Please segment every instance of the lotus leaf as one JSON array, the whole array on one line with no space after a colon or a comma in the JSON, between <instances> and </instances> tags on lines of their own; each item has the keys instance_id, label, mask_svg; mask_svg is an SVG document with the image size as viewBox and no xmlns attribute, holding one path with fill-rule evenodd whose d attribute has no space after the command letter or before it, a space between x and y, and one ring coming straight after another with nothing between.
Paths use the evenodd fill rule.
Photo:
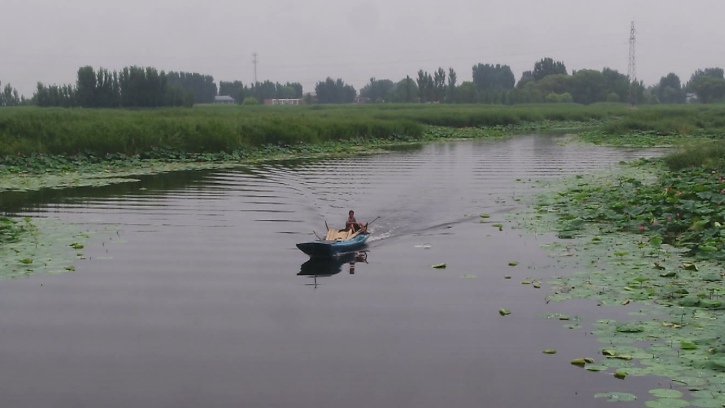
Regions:
<instances>
[{"instance_id":1,"label":"lotus leaf","mask_svg":"<svg viewBox=\"0 0 725 408\"><path fill-rule=\"evenodd\" d=\"M689 406L689 402L683 400L670 398L663 398L665 399L660 399L648 401L644 404L648 407L653 408L683 408Z\"/></svg>"},{"instance_id":2,"label":"lotus leaf","mask_svg":"<svg viewBox=\"0 0 725 408\"><path fill-rule=\"evenodd\" d=\"M685 307L695 307L699 306L701 300L699 297L695 296L686 296L678 301L678 305Z\"/></svg>"},{"instance_id":3,"label":"lotus leaf","mask_svg":"<svg viewBox=\"0 0 725 408\"><path fill-rule=\"evenodd\" d=\"M658 398L682 398L683 394L680 391L672 389L654 389L649 391L649 393Z\"/></svg>"},{"instance_id":4,"label":"lotus leaf","mask_svg":"<svg viewBox=\"0 0 725 408\"><path fill-rule=\"evenodd\" d=\"M718 372L725 372L725 357L714 357L716 358L711 358L707 360L696 363L697 368L702 368Z\"/></svg>"},{"instance_id":5,"label":"lotus leaf","mask_svg":"<svg viewBox=\"0 0 725 408\"><path fill-rule=\"evenodd\" d=\"M710 274L705 274L702 278L703 281L710 282L718 282L722 281L722 276L718 273L708 273Z\"/></svg>"},{"instance_id":6,"label":"lotus leaf","mask_svg":"<svg viewBox=\"0 0 725 408\"><path fill-rule=\"evenodd\" d=\"M615 378L620 379L625 379L628 374L626 371L622 370L617 370L613 375Z\"/></svg>"},{"instance_id":7,"label":"lotus leaf","mask_svg":"<svg viewBox=\"0 0 725 408\"><path fill-rule=\"evenodd\" d=\"M691 401L690 405L694 407L705 408L720 408L725 406L725 398L719 400L712 397L710 398L698 398L692 401Z\"/></svg>"},{"instance_id":8,"label":"lotus leaf","mask_svg":"<svg viewBox=\"0 0 725 408\"><path fill-rule=\"evenodd\" d=\"M719 299L700 299L699 306L706 309L715 309L719 310L721 309L725 309L725 303L723 300Z\"/></svg>"},{"instance_id":9,"label":"lotus leaf","mask_svg":"<svg viewBox=\"0 0 725 408\"><path fill-rule=\"evenodd\" d=\"M570 363L577 366L584 367L586 364L587 363L585 359L583 358L576 358L578 359L573 359Z\"/></svg>"},{"instance_id":10,"label":"lotus leaf","mask_svg":"<svg viewBox=\"0 0 725 408\"><path fill-rule=\"evenodd\" d=\"M585 369L588 371L597 372L606 371L607 367L600 365L586 365Z\"/></svg>"},{"instance_id":11,"label":"lotus leaf","mask_svg":"<svg viewBox=\"0 0 725 408\"><path fill-rule=\"evenodd\" d=\"M637 400L637 396L633 394L629 393L615 392L608 392L604 393L598 393L594 395L594 398L606 398L610 402L629 402Z\"/></svg>"},{"instance_id":12,"label":"lotus leaf","mask_svg":"<svg viewBox=\"0 0 725 408\"><path fill-rule=\"evenodd\" d=\"M632 323L625 323L616 326L616 331L622 333L638 333L643 331L644 329L641 325Z\"/></svg>"}]
</instances>

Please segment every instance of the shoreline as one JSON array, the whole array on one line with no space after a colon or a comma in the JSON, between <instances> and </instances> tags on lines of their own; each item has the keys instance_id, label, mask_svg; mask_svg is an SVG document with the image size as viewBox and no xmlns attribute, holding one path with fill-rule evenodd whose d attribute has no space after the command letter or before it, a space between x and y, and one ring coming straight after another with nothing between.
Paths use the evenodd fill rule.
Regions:
<instances>
[{"instance_id":1,"label":"shoreline","mask_svg":"<svg viewBox=\"0 0 725 408\"><path fill-rule=\"evenodd\" d=\"M682 398L682 406L720 406L725 403L725 341L720 337L724 329L725 307L721 291L725 268L721 261L687 253L691 249L662 242L663 233L648 215L642 219L643 228L632 232L621 227L628 221L591 220L585 209L601 205L596 192L602 189L615 188L625 194L629 186L634 185L645 191L650 186L653 191L658 190L666 171L658 164L630 162L609 173L580 176L551 182L542 190L527 197L527 211L509 215L509 220L528 232L558 235L558 240L545 248L551 255L576 271L572 275L558 277L548 282L550 293L546 300L555 302L576 299L589 299L604 307L628 308L630 317L625 320L602 319L591 323L596 328L592 332L601 344L599 356L586 364L585 369L621 377L653 375L670 379L670 387L682 391L672 398ZM619 197L614 197L606 208L616 208ZM644 200L655 202L661 198L648 196ZM712 222L716 232L723 226ZM655 216L664 225L665 220Z\"/></svg>"}]
</instances>

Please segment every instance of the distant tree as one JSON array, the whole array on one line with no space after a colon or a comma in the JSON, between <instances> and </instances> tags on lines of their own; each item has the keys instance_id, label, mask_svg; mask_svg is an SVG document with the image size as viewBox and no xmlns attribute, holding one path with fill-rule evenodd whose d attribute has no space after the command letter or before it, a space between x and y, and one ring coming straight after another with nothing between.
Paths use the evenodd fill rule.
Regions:
<instances>
[{"instance_id":1,"label":"distant tree","mask_svg":"<svg viewBox=\"0 0 725 408\"><path fill-rule=\"evenodd\" d=\"M591 104L597 102L601 102L606 100L606 88L603 74L600 71L584 69L576 72L572 75L569 81L570 96L574 102L582 104Z\"/></svg>"},{"instance_id":2,"label":"distant tree","mask_svg":"<svg viewBox=\"0 0 725 408\"><path fill-rule=\"evenodd\" d=\"M490 64L480 64L480 63L472 67L472 72L473 82L476 86L479 93L483 93L491 91L513 89L515 84L515 78L511 68L507 65L502 65L498 64L494 65Z\"/></svg>"},{"instance_id":3,"label":"distant tree","mask_svg":"<svg viewBox=\"0 0 725 408\"><path fill-rule=\"evenodd\" d=\"M683 103L685 100L685 95L683 91L679 77L675 73L670 73L666 76L661 78L658 85L653 90L655 95L660 103L672 104L677 103Z\"/></svg>"},{"instance_id":4,"label":"distant tree","mask_svg":"<svg viewBox=\"0 0 725 408\"><path fill-rule=\"evenodd\" d=\"M387 79L379 80L373 77L369 79L371 81L359 90L360 96L367 98L374 102L388 102L392 100L392 93L395 87L393 81Z\"/></svg>"},{"instance_id":5,"label":"distant tree","mask_svg":"<svg viewBox=\"0 0 725 408\"><path fill-rule=\"evenodd\" d=\"M445 98L446 90L446 73L443 68L439 67L433 74L433 86L434 90L433 93L433 100L436 102L443 102Z\"/></svg>"},{"instance_id":6,"label":"distant tree","mask_svg":"<svg viewBox=\"0 0 725 408\"><path fill-rule=\"evenodd\" d=\"M517 82L516 87L520 89L525 87L529 82L534 82L535 80L532 71L524 71L519 81Z\"/></svg>"},{"instance_id":7,"label":"distant tree","mask_svg":"<svg viewBox=\"0 0 725 408\"><path fill-rule=\"evenodd\" d=\"M290 88L294 91L291 94L291 98L298 99L302 98L303 96L303 87L300 83L296 82L292 83L288 82L284 85L285 87L286 88Z\"/></svg>"},{"instance_id":8,"label":"distant tree","mask_svg":"<svg viewBox=\"0 0 725 408\"><path fill-rule=\"evenodd\" d=\"M419 90L415 80L409 77L411 76L407 76L396 84L391 94L391 101L394 102L405 103L409 103L418 101L419 96L418 95Z\"/></svg>"},{"instance_id":9,"label":"distant tree","mask_svg":"<svg viewBox=\"0 0 725 408\"><path fill-rule=\"evenodd\" d=\"M711 77L717 79L724 79L725 72L722 68L716 67L710 67L712 68L699 69L694 72L691 76L691 80L700 77L704 76Z\"/></svg>"},{"instance_id":10,"label":"distant tree","mask_svg":"<svg viewBox=\"0 0 725 408\"><path fill-rule=\"evenodd\" d=\"M177 106L192 107L194 103L194 94L189 91L177 86L170 86L168 84L164 93L164 106Z\"/></svg>"},{"instance_id":11,"label":"distant tree","mask_svg":"<svg viewBox=\"0 0 725 408\"><path fill-rule=\"evenodd\" d=\"M560 74L552 74L554 75L549 75L538 81L530 83L526 88L534 89L539 91L539 96L537 96L537 100L531 102L542 102L542 98L550 93L562 94L570 91L570 86L571 76Z\"/></svg>"},{"instance_id":12,"label":"distant tree","mask_svg":"<svg viewBox=\"0 0 725 408\"><path fill-rule=\"evenodd\" d=\"M725 102L725 79L706 75L704 75L695 79L692 88L697 96L697 100L702 103L706 103Z\"/></svg>"},{"instance_id":13,"label":"distant tree","mask_svg":"<svg viewBox=\"0 0 725 408\"><path fill-rule=\"evenodd\" d=\"M241 81L235 81L231 82L227 81L220 81L218 94L221 96L229 96L234 98L237 103L241 104L244 98L243 94L245 87Z\"/></svg>"},{"instance_id":14,"label":"distant tree","mask_svg":"<svg viewBox=\"0 0 725 408\"><path fill-rule=\"evenodd\" d=\"M277 99L296 99L296 89L291 86L287 85L276 84L276 93L275 95Z\"/></svg>"},{"instance_id":15,"label":"distant tree","mask_svg":"<svg viewBox=\"0 0 725 408\"><path fill-rule=\"evenodd\" d=\"M435 97L435 93L434 82L433 78L427 71L419 70L418 73L418 77L416 80L418 87L418 95L421 102L432 102Z\"/></svg>"},{"instance_id":16,"label":"distant tree","mask_svg":"<svg viewBox=\"0 0 725 408\"><path fill-rule=\"evenodd\" d=\"M333 80L333 79L329 77L324 81L318 82L315 87L315 91L317 95L318 102L326 104L333 103L352 103L354 100L357 93L354 87L345 83L342 79Z\"/></svg>"},{"instance_id":17,"label":"distant tree","mask_svg":"<svg viewBox=\"0 0 725 408\"><path fill-rule=\"evenodd\" d=\"M455 96L454 103L476 103L478 99L478 94L476 85L470 81L464 81L456 88L455 92Z\"/></svg>"},{"instance_id":18,"label":"distant tree","mask_svg":"<svg viewBox=\"0 0 725 408\"><path fill-rule=\"evenodd\" d=\"M124 68L119 72L111 72L101 67L96 72L90 65L78 68L76 86L66 85L59 86L55 85L47 86L39 82L34 95L30 102L42 107L52 106L65 107L71 107L78 106L92 108L139 107L177 106L192 106L194 95L180 87L169 86L164 71L159 72L154 68L133 66Z\"/></svg>"},{"instance_id":19,"label":"distant tree","mask_svg":"<svg viewBox=\"0 0 725 408\"><path fill-rule=\"evenodd\" d=\"M8 83L2 88L2 92L0 94L0 106L16 106L20 105L25 101L19 95L17 90Z\"/></svg>"},{"instance_id":20,"label":"distant tree","mask_svg":"<svg viewBox=\"0 0 725 408\"><path fill-rule=\"evenodd\" d=\"M167 94L168 88L168 84L166 75L163 71L159 72L154 68L150 67L145 68L141 67L134 66L130 67L125 67L118 75L119 81L121 107L159 107L171 100ZM183 87L176 85L174 86L184 89Z\"/></svg>"},{"instance_id":21,"label":"distant tree","mask_svg":"<svg viewBox=\"0 0 725 408\"><path fill-rule=\"evenodd\" d=\"M76 96L79 106L86 107L96 107L96 86L97 80L95 72L93 68L89 66L80 67L77 73L76 90Z\"/></svg>"},{"instance_id":22,"label":"distant tree","mask_svg":"<svg viewBox=\"0 0 725 408\"><path fill-rule=\"evenodd\" d=\"M618 72L618 71L608 68L603 68L602 73L604 83L605 91L607 94L607 101L614 102L622 101L623 102L628 100L629 90L629 80L627 76ZM616 95L615 99L612 94Z\"/></svg>"},{"instance_id":23,"label":"distant tree","mask_svg":"<svg viewBox=\"0 0 725 408\"><path fill-rule=\"evenodd\" d=\"M218 94L217 86L212 76L208 75L203 75L198 73L176 72L172 71L165 75L168 85L179 87L194 94L194 103L213 103L215 98Z\"/></svg>"},{"instance_id":24,"label":"distant tree","mask_svg":"<svg viewBox=\"0 0 725 408\"><path fill-rule=\"evenodd\" d=\"M261 103L254 97L253 97L249 96L251 97L246 97L243 101L242 105L258 105Z\"/></svg>"},{"instance_id":25,"label":"distant tree","mask_svg":"<svg viewBox=\"0 0 725 408\"><path fill-rule=\"evenodd\" d=\"M452 102L454 101L455 97L456 86L457 80L457 74L453 68L449 68L448 78L448 82L446 100Z\"/></svg>"},{"instance_id":26,"label":"distant tree","mask_svg":"<svg viewBox=\"0 0 725 408\"><path fill-rule=\"evenodd\" d=\"M273 99L277 98L277 85L269 80L265 80L264 82L258 82L252 85L250 96L252 96L256 99L261 103L267 99Z\"/></svg>"},{"instance_id":27,"label":"distant tree","mask_svg":"<svg viewBox=\"0 0 725 408\"><path fill-rule=\"evenodd\" d=\"M53 106L58 107L69 107L76 106L75 95L75 89L69 85L54 85L46 86L38 81L36 92L33 97L34 104L43 107L49 107Z\"/></svg>"},{"instance_id":28,"label":"distant tree","mask_svg":"<svg viewBox=\"0 0 725 408\"><path fill-rule=\"evenodd\" d=\"M650 93L646 92L646 89L642 81L637 81L630 84L629 90L629 94L627 98L630 104L634 105L639 104L646 104L653 103L654 96L653 98Z\"/></svg>"},{"instance_id":29,"label":"distant tree","mask_svg":"<svg viewBox=\"0 0 725 408\"><path fill-rule=\"evenodd\" d=\"M690 79L685 87L686 92L696 92L695 85L698 80L703 77L708 77L716 79L723 79L725 72L722 68L714 68L698 69L692 74Z\"/></svg>"},{"instance_id":30,"label":"distant tree","mask_svg":"<svg viewBox=\"0 0 725 408\"><path fill-rule=\"evenodd\" d=\"M118 107L120 104L120 86L118 80L118 75L115 71L111 72L103 68L99 68L96 74L96 88L94 94L95 100L94 107L111 108Z\"/></svg>"},{"instance_id":31,"label":"distant tree","mask_svg":"<svg viewBox=\"0 0 725 408\"><path fill-rule=\"evenodd\" d=\"M567 71L565 66L563 62L559 61L555 61L551 58L547 57L535 63L533 72L533 76L536 81L540 81L547 76L552 75L567 75Z\"/></svg>"}]
</instances>

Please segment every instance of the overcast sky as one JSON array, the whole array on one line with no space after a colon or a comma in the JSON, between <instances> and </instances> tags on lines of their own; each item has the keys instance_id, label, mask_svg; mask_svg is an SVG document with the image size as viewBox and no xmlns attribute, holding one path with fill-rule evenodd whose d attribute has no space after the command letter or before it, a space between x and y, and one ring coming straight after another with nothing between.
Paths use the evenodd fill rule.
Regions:
<instances>
[{"instance_id":1,"label":"overcast sky","mask_svg":"<svg viewBox=\"0 0 725 408\"><path fill-rule=\"evenodd\" d=\"M118 70L131 65L155 67L159 70L193 72L210 75L217 81L242 80L246 85L254 81L253 53L258 53L257 80L301 82L306 93L325 77L340 78L359 89L372 78L399 80L422 69L431 72L439 67L456 69L459 83L471 79L471 67L477 63L508 64L517 78L544 56L564 62L568 70L613 68L626 75L628 71L630 23L634 20L637 32L636 55L637 77L650 86L672 71L685 83L696 68L725 67L725 0L495 0L171 0L0 0L0 82L12 84L22 94L30 98L38 81L48 84L74 83L79 66Z\"/></svg>"}]
</instances>

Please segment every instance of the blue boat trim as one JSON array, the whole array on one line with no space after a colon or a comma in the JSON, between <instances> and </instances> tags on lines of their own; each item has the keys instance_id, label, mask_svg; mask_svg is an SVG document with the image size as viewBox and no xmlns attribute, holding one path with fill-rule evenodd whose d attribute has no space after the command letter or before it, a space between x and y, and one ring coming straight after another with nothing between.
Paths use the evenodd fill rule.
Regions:
<instances>
[{"instance_id":1,"label":"blue boat trim","mask_svg":"<svg viewBox=\"0 0 725 408\"><path fill-rule=\"evenodd\" d=\"M369 236L369 233L361 233L349 239L341 240L321 240L295 244L299 249L306 254L312 257L332 257L339 254L358 250L364 246Z\"/></svg>"}]
</instances>

